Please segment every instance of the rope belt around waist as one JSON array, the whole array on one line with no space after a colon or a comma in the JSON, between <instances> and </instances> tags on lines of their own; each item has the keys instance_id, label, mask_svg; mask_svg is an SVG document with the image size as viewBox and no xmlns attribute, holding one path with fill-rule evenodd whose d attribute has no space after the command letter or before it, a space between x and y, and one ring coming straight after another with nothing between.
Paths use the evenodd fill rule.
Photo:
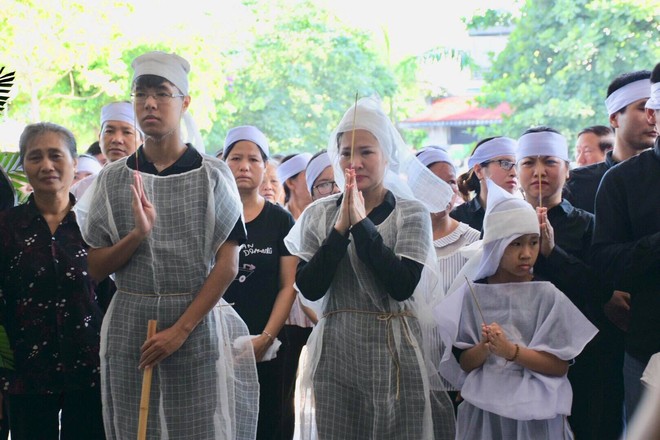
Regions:
<instances>
[{"instance_id":1,"label":"rope belt around waist","mask_svg":"<svg viewBox=\"0 0 660 440\"><path fill-rule=\"evenodd\" d=\"M417 318L412 312L406 310L398 312L386 312L368 311L348 309L339 309L327 313L322 316L322 319L335 315L343 313L350 313L366 315L373 315L379 321L386 322L387 341L388 349L396 368L396 399L399 400L400 390L400 381L401 367L394 348L392 325L392 319L401 319L404 334L410 345L417 349L417 346L410 334L411 332L406 318Z\"/></svg>"},{"instance_id":2,"label":"rope belt around waist","mask_svg":"<svg viewBox=\"0 0 660 440\"><path fill-rule=\"evenodd\" d=\"M183 292L162 294L154 293L140 293L130 292L123 290L117 290L116 294L117 293L122 293L134 296L153 298L176 297L195 295L191 292L189 292L181 293ZM234 306L235 303L230 303L222 304L219 300L218 303L214 306L218 308Z\"/></svg>"},{"instance_id":3,"label":"rope belt around waist","mask_svg":"<svg viewBox=\"0 0 660 440\"><path fill-rule=\"evenodd\" d=\"M117 293L122 293L134 296L149 297L155 298L158 297L181 296L186 296L193 295L193 293L191 292L181 292L161 294L157 293L141 293L131 292L124 290L117 290Z\"/></svg>"}]
</instances>

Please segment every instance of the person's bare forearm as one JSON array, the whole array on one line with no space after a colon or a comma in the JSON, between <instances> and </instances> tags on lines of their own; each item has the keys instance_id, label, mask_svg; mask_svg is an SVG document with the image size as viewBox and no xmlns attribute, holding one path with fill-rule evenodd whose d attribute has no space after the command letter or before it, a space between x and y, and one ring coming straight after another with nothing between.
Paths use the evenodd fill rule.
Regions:
<instances>
[{"instance_id":1,"label":"person's bare forearm","mask_svg":"<svg viewBox=\"0 0 660 440\"><path fill-rule=\"evenodd\" d=\"M95 281L99 282L114 273L126 264L131 258L146 236L141 236L135 229L112 246L101 248L91 248L88 252L88 267L90 275Z\"/></svg>"}]
</instances>

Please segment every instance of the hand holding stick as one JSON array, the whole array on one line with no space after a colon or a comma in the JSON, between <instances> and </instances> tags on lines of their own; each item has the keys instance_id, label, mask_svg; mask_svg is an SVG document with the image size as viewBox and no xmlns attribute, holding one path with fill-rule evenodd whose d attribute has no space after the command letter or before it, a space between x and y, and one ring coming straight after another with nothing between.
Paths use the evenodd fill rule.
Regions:
<instances>
[{"instance_id":1,"label":"hand holding stick","mask_svg":"<svg viewBox=\"0 0 660 440\"><path fill-rule=\"evenodd\" d=\"M138 440L146 440L147 422L148 416L150 395L153 367L146 367L144 370L141 394L139 418L138 431ZM147 339L149 339L156 334L157 322L156 320L149 320L148 323Z\"/></svg>"}]
</instances>

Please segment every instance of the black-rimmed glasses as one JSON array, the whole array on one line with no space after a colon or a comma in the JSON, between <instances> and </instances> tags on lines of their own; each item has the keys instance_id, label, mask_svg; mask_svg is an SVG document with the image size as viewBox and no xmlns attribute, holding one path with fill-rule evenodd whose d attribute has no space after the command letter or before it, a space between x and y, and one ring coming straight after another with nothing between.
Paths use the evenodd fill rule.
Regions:
<instances>
[{"instance_id":1,"label":"black-rimmed glasses","mask_svg":"<svg viewBox=\"0 0 660 440\"><path fill-rule=\"evenodd\" d=\"M493 160L490 160L480 163L481 166L484 167L488 166L490 163L494 163L494 162L498 163L501 168L507 171L511 170L515 165L515 162L503 159L497 159Z\"/></svg>"},{"instance_id":2,"label":"black-rimmed glasses","mask_svg":"<svg viewBox=\"0 0 660 440\"><path fill-rule=\"evenodd\" d=\"M319 195L327 195L331 194L337 182L333 181L327 181L329 182L324 182L313 186L313 189L315 189Z\"/></svg>"}]
</instances>

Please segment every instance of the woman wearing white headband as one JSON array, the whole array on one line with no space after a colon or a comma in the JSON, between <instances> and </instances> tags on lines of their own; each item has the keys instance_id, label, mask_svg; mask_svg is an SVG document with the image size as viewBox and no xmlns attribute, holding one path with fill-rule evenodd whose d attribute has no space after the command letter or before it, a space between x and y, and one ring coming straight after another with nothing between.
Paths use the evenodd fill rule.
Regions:
<instances>
[{"instance_id":1,"label":"woman wearing white headband","mask_svg":"<svg viewBox=\"0 0 660 440\"><path fill-rule=\"evenodd\" d=\"M247 240L239 255L239 273L227 290L224 297L245 321L252 336L251 342L254 348L260 387L257 439L280 438L283 410L287 405L282 402L284 377L283 350L279 348L282 330L296 295L293 285L294 281L297 259L289 253L283 241L294 223L293 216L281 207L267 201L258 192L263 179L269 151L266 136L255 126L239 126L229 130L225 140L223 157L234 175L243 206L243 212L247 233Z\"/></svg>"},{"instance_id":2,"label":"woman wearing white headband","mask_svg":"<svg viewBox=\"0 0 660 440\"><path fill-rule=\"evenodd\" d=\"M328 153L324 150L315 154L310 160L307 166L305 176L308 188L313 200L317 200L324 197L341 192L334 179L334 171Z\"/></svg>"},{"instance_id":3,"label":"woman wearing white headband","mask_svg":"<svg viewBox=\"0 0 660 440\"><path fill-rule=\"evenodd\" d=\"M516 144L515 140L505 137L495 137L481 140L476 146L468 161L469 171L459 176L458 181L458 188L466 203L457 206L449 215L453 218L464 223L481 232L486 205L487 189L484 179L488 178L512 194L518 190L517 171L515 167L515 156ZM474 192L474 197L470 199L470 192Z\"/></svg>"},{"instance_id":4,"label":"woman wearing white headband","mask_svg":"<svg viewBox=\"0 0 660 440\"><path fill-rule=\"evenodd\" d=\"M109 439L137 437L142 369L154 368L147 431L148 438L184 438L253 439L256 431L258 404L258 385L252 344L232 345L237 337L250 335L239 315L220 298L237 274L239 247L246 239L240 199L232 173L224 162L209 156L203 156L190 145L184 143L181 134L181 120L187 112L191 99L188 93L189 62L174 53L150 52L133 60L134 75L132 86L136 118L145 138L144 144L134 154L107 165L99 174L83 235L92 248L89 252L90 274L100 280L114 272L117 289L103 323L101 339L101 369L105 428ZM157 333L146 339L148 320L157 320Z\"/></svg>"},{"instance_id":5,"label":"woman wearing white headband","mask_svg":"<svg viewBox=\"0 0 660 440\"><path fill-rule=\"evenodd\" d=\"M519 138L516 156L521 185L527 202L535 208L539 219L541 240L539 256L534 267L534 274L551 282L559 289L594 323L602 323L604 317L600 311L611 291L606 288L589 264L594 221L592 214L574 207L562 197L562 190L569 173L569 159L566 139L553 128L540 126L529 129ZM569 371L568 377L573 388L573 404L569 421L577 438L602 438L596 433L600 422L600 407L594 407L593 402L601 392L598 374L598 346L601 338L596 338L585 348Z\"/></svg>"},{"instance_id":6,"label":"woman wearing white headband","mask_svg":"<svg viewBox=\"0 0 660 440\"><path fill-rule=\"evenodd\" d=\"M407 172L412 162L425 169L409 152L400 136L375 99L364 98L348 110L330 137L328 151L344 193L326 197L311 203L285 240L290 250L301 259L296 278L297 287L322 317L312 333L308 345L308 358L302 380L302 393L313 392L318 436L302 426L302 438L409 439L449 439L454 437L454 421L451 403L444 392L434 392L439 381L437 370L429 366L431 342L428 338L435 327L429 312L434 297L434 267L429 213L412 195L399 173ZM305 423L305 414L310 408L303 407L301 414Z\"/></svg>"},{"instance_id":7,"label":"woman wearing white headband","mask_svg":"<svg viewBox=\"0 0 660 440\"><path fill-rule=\"evenodd\" d=\"M305 170L308 163L312 156L309 152L289 155L283 158L277 169L277 174L280 181L283 186L285 194L285 200L284 198L285 207L293 216L296 221L303 211L312 200L311 195L307 187L305 176Z\"/></svg>"}]
</instances>

